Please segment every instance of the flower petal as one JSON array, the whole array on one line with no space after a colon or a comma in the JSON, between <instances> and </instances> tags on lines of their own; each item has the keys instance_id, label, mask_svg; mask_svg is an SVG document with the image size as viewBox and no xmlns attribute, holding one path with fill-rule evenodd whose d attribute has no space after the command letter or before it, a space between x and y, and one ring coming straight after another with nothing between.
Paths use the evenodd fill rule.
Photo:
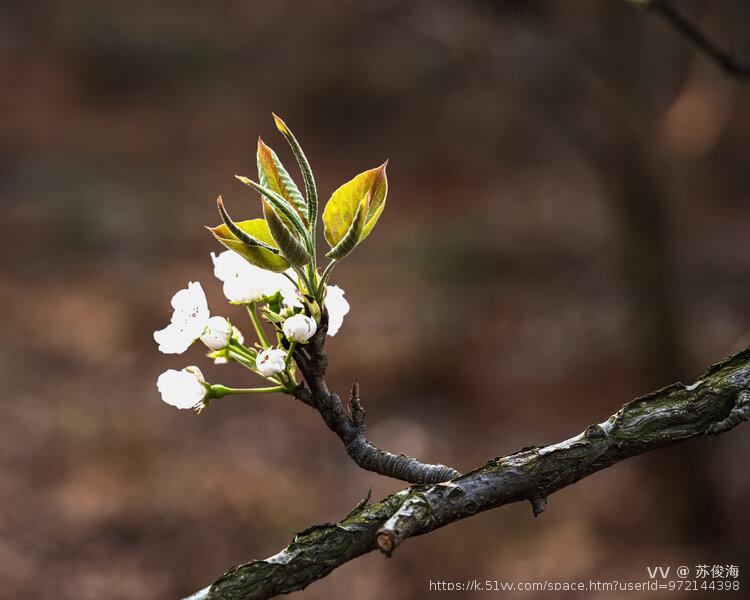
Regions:
<instances>
[{"instance_id":1,"label":"flower petal","mask_svg":"<svg viewBox=\"0 0 750 600\"><path fill-rule=\"evenodd\" d=\"M327 335L331 336L335 336L343 323L344 317L350 310L350 305L344 297L344 290L338 286L332 285L327 287L327 292L325 302L328 312L329 319Z\"/></svg>"},{"instance_id":2,"label":"flower petal","mask_svg":"<svg viewBox=\"0 0 750 600\"><path fill-rule=\"evenodd\" d=\"M165 328L154 332L153 336L155 341L159 344L159 351L166 354L179 354L184 353L197 338L192 337L177 325L171 324Z\"/></svg>"}]
</instances>

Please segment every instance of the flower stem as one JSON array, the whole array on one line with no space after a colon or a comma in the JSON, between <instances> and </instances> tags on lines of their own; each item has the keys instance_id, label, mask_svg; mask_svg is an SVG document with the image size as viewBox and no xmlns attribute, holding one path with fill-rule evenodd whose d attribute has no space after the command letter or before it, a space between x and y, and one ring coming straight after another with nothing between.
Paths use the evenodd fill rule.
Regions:
<instances>
[{"instance_id":1,"label":"flower stem","mask_svg":"<svg viewBox=\"0 0 750 600\"><path fill-rule=\"evenodd\" d=\"M287 354L285 362L285 371L288 370L291 363L293 357L293 353L296 346L297 342L293 341L291 341L289 348L287 351Z\"/></svg>"},{"instance_id":2,"label":"flower stem","mask_svg":"<svg viewBox=\"0 0 750 600\"><path fill-rule=\"evenodd\" d=\"M228 353L232 359L249 369L257 372L255 368L255 358L256 358L251 350L246 348L237 342L233 340L227 348Z\"/></svg>"},{"instance_id":3,"label":"flower stem","mask_svg":"<svg viewBox=\"0 0 750 600\"><path fill-rule=\"evenodd\" d=\"M279 386L252 388L231 388L218 384L210 385L210 394L212 398L220 398L227 395L246 394L257 394L281 392L285 390L285 386Z\"/></svg>"},{"instance_id":4,"label":"flower stem","mask_svg":"<svg viewBox=\"0 0 750 600\"><path fill-rule=\"evenodd\" d=\"M308 277L311 287L309 293L315 296L316 294L318 282L317 279L318 277L317 268L314 262L311 262L307 267L308 273Z\"/></svg>"},{"instance_id":5,"label":"flower stem","mask_svg":"<svg viewBox=\"0 0 750 600\"><path fill-rule=\"evenodd\" d=\"M299 283L297 286L298 290L304 295L305 293L312 294L315 290L311 281L304 269L293 267L299 278L302 282L305 292L300 288Z\"/></svg>"},{"instance_id":6,"label":"flower stem","mask_svg":"<svg viewBox=\"0 0 750 600\"><path fill-rule=\"evenodd\" d=\"M260 342L264 349L270 347L270 344L259 320L256 310L257 302L252 302L247 308L250 317Z\"/></svg>"}]
</instances>

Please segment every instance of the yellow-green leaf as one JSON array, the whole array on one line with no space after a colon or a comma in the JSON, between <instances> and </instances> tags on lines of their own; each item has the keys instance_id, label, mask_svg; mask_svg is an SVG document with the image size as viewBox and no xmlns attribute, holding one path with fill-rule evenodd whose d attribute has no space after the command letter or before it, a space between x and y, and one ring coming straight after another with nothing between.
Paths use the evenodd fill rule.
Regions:
<instances>
[{"instance_id":1,"label":"yellow-green leaf","mask_svg":"<svg viewBox=\"0 0 750 600\"><path fill-rule=\"evenodd\" d=\"M217 199L217 207L224 223L227 227L230 233L240 241L249 246L261 246L275 254L279 253L278 249L252 236L238 227L238 225L231 219L224 206L222 197L220 195Z\"/></svg>"},{"instance_id":2,"label":"yellow-green leaf","mask_svg":"<svg viewBox=\"0 0 750 600\"><path fill-rule=\"evenodd\" d=\"M362 233L364 226L364 219L369 206L370 194L368 193L364 199L359 204L350 228L338 244L335 245L326 255L326 257L339 260L349 254L356 246L362 238Z\"/></svg>"},{"instance_id":3,"label":"yellow-green leaf","mask_svg":"<svg viewBox=\"0 0 750 600\"><path fill-rule=\"evenodd\" d=\"M303 221L307 221L307 205L299 190L274 151L263 142L259 136L258 141L257 160L259 179L261 185L277 193L285 199L298 213L302 217Z\"/></svg>"},{"instance_id":4,"label":"yellow-green leaf","mask_svg":"<svg viewBox=\"0 0 750 600\"><path fill-rule=\"evenodd\" d=\"M209 229L217 240L228 249L235 251L252 264L264 269L276 272L282 272L289 268L290 264L285 258L262 247L249 245L243 242L229 230L226 224L221 224ZM264 219L253 219L235 223L242 231L268 245L277 248L276 244Z\"/></svg>"},{"instance_id":5,"label":"yellow-green leaf","mask_svg":"<svg viewBox=\"0 0 750 600\"><path fill-rule=\"evenodd\" d=\"M258 192L291 224L304 239L308 234L307 225L303 222L302 218L287 200L274 191L243 176L235 175L236 179L254 189Z\"/></svg>"},{"instance_id":6,"label":"yellow-green leaf","mask_svg":"<svg viewBox=\"0 0 750 600\"><path fill-rule=\"evenodd\" d=\"M342 240L349 230L354 220L359 205L369 193L370 199L365 217L362 232L358 241L364 240L373 228L384 208L387 194L386 162L379 167L363 172L337 189L330 198L323 213L323 220L325 227L325 237L331 247L335 247Z\"/></svg>"}]
</instances>

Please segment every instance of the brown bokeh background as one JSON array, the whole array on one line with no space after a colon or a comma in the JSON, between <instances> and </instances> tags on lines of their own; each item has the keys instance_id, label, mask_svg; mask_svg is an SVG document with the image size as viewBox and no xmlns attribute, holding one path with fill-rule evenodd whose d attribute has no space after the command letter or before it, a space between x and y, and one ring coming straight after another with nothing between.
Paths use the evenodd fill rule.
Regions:
<instances>
[{"instance_id":1,"label":"brown bokeh background","mask_svg":"<svg viewBox=\"0 0 750 600\"><path fill-rule=\"evenodd\" d=\"M0 5L0 165L1 241L0 597L12 599L171 599L194 592L233 564L273 554L308 525L340 519L368 490L378 498L402 485L357 469L315 413L287 396L226 398L199 416L161 403L154 381L164 369L198 363L211 381L253 386L253 377L235 366L212 366L196 345L184 356L160 356L150 336L169 319L169 297L189 280L203 281L213 312L244 322L240 311L225 304L208 255L218 248L202 226L216 223L214 199L221 192L236 217L259 216L258 198L231 177L253 173L256 137L260 132L297 173L269 115L275 110L294 128L314 166L322 198L355 174L389 159L389 203L374 234L334 274L353 307L339 335L330 341L330 384L340 392L359 379L374 443L466 470L523 446L558 441L611 414L625 401L675 380L693 381L709 363L750 344L749 87L726 77L657 17L622 2L359 1L287 2L44 1ZM628 461L554 495L543 517L532 519L529 505L506 506L406 543L391 561L374 553L348 564L299 594L311 599L425 598L431 580L644 580L647 565L736 564L750 568L748 436L743 428L714 440L699 440ZM750 29L750 11L744 1L685 3L720 39L739 44Z\"/></svg>"}]
</instances>

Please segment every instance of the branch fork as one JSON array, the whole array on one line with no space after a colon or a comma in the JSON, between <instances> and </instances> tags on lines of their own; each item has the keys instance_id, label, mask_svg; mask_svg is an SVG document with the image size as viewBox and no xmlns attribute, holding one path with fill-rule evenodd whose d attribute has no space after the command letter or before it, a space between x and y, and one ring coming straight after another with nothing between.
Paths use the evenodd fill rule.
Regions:
<instances>
[{"instance_id":1,"label":"branch fork","mask_svg":"<svg viewBox=\"0 0 750 600\"><path fill-rule=\"evenodd\" d=\"M717 435L735 427L750 417L750 348L710 368L695 385L674 384L628 403L606 421L588 427L582 433L562 442L541 447L529 447L504 457L491 460L483 466L448 482L413 486L369 505L369 495L338 523L318 525L297 534L288 546L272 557L234 567L208 587L192 596L190 600L241 600L264 599L303 589L312 582L326 576L338 566L376 549L390 556L407 538L423 534L480 512L514 502L530 501L537 516L544 507L548 496L598 471L631 457L705 435ZM355 385L349 411L341 410L352 422L357 412L351 406L358 396Z\"/></svg>"},{"instance_id":2,"label":"branch fork","mask_svg":"<svg viewBox=\"0 0 750 600\"><path fill-rule=\"evenodd\" d=\"M328 321L327 313L324 311L317 331L307 344L296 346L293 356L305 380L291 395L317 410L326 424L340 439L350 457L363 469L411 483L437 483L454 479L460 475L458 471L445 465L424 463L414 458L401 454L396 455L379 449L365 437L365 411L360 399L358 382L353 383L348 403L344 405L339 396L329 391L325 379L328 363L328 356L324 347Z\"/></svg>"}]
</instances>

